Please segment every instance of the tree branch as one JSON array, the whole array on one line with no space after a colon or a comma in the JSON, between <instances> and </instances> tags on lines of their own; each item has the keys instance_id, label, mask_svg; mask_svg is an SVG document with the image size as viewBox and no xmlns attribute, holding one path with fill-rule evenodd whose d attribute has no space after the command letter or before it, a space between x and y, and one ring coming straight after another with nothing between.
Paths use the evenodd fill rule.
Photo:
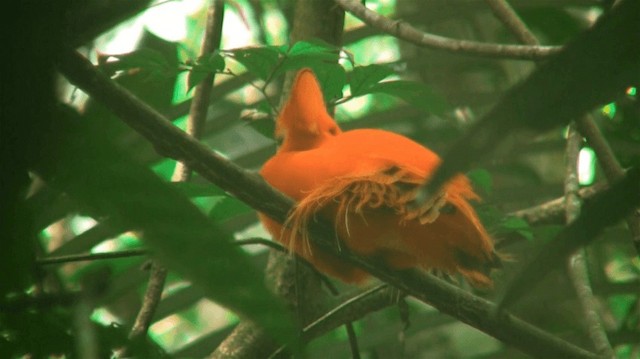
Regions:
<instances>
[{"instance_id":1,"label":"tree branch","mask_svg":"<svg viewBox=\"0 0 640 359\"><path fill-rule=\"evenodd\" d=\"M615 356L608 339L597 312L597 305L590 282L589 278L587 265L585 259L586 251L581 248L568 258L567 264L568 272L577 295L578 301L581 307L588 333L598 353L607 358L614 358ZM582 136L577 132L575 124L571 124L569 128L566 150L565 204L566 220L567 224L571 223L579 216L581 203L580 199L577 193L579 188L578 175L578 158L582 142Z\"/></svg>"},{"instance_id":2,"label":"tree branch","mask_svg":"<svg viewBox=\"0 0 640 359\"><path fill-rule=\"evenodd\" d=\"M530 224L551 223L561 223L564 216L565 197L561 197L535 206L510 213L510 215L524 219ZM599 183L589 187L581 188L578 192L578 194L582 200L590 198L599 193L607 189L608 185L604 183Z\"/></svg>"},{"instance_id":3,"label":"tree branch","mask_svg":"<svg viewBox=\"0 0 640 359\"><path fill-rule=\"evenodd\" d=\"M215 73L212 72L207 75L202 82L196 86L190 108L189 116L187 122L186 132L195 138L199 140L202 136L209 106L213 85L215 78ZM225 0L211 0L211 4L208 9L206 26L202 42L200 58L204 58L212 54L220 48L222 27L224 20L224 12ZM172 180L175 181L188 181L191 177L192 170L182 161L177 163Z\"/></svg>"},{"instance_id":4,"label":"tree branch","mask_svg":"<svg viewBox=\"0 0 640 359\"><path fill-rule=\"evenodd\" d=\"M525 45L535 46L539 46L539 41L520 18L506 0L485 0L485 2L491 9L496 17L503 22L503 23L519 41L521 43Z\"/></svg>"},{"instance_id":5,"label":"tree branch","mask_svg":"<svg viewBox=\"0 0 640 359\"><path fill-rule=\"evenodd\" d=\"M368 9L357 0L334 0L341 6L366 24L398 38L419 46L463 54L506 59L529 60L539 60L559 52L561 48L554 46L532 46L495 44L453 39L423 32L404 22L391 20Z\"/></svg>"},{"instance_id":6,"label":"tree branch","mask_svg":"<svg viewBox=\"0 0 640 359\"><path fill-rule=\"evenodd\" d=\"M219 156L174 126L154 110L140 101L95 69L91 63L76 52L67 48L58 60L58 68L71 82L111 109L124 121L150 141L159 150L173 158L184 160L202 176L256 209L267 214L276 220L283 222L292 206L293 202L269 186L257 176L247 172L231 162ZM595 358L593 354L542 331L521 320L506 313L499 317L491 316L496 307L489 302L424 273L414 270L396 272L349 253L341 252L335 247L333 226L325 223L314 223L311 229L314 242L320 247L368 271L378 278L456 318L525 352L538 356L576 358Z\"/></svg>"}]
</instances>

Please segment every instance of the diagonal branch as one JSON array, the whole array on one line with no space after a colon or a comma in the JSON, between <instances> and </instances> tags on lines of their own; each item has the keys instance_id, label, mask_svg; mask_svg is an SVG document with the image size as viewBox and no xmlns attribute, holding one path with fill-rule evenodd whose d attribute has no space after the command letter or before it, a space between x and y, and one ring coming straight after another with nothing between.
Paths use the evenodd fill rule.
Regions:
<instances>
[{"instance_id":1,"label":"diagonal branch","mask_svg":"<svg viewBox=\"0 0 640 359\"><path fill-rule=\"evenodd\" d=\"M560 47L552 46L505 45L453 39L423 32L404 22L392 20L366 8L359 0L335 0L336 3L368 25L398 38L419 46L448 51L454 53L496 58L526 60L540 60L560 51Z\"/></svg>"},{"instance_id":2,"label":"diagonal branch","mask_svg":"<svg viewBox=\"0 0 640 359\"><path fill-rule=\"evenodd\" d=\"M257 209L282 222L293 205L292 201L266 184L263 180L216 154L174 126L154 110L137 99L94 68L90 62L73 50L67 48L57 62L59 70L74 84L111 109L125 122L144 136L162 153L185 162L205 178ZM335 247L333 226L319 222L311 228L314 241L321 247L368 271L377 277L424 302L506 343L535 356L575 358L595 358L593 354L555 337L507 313L497 317L492 315L495 305L432 276L415 270L398 272L387 269L349 253L341 252Z\"/></svg>"}]
</instances>

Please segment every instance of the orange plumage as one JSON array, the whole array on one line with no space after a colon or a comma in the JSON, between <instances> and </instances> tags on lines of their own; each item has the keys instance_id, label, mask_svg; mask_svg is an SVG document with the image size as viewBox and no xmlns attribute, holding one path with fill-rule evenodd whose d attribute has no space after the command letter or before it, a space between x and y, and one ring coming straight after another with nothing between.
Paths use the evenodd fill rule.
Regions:
<instances>
[{"instance_id":1,"label":"orange plumage","mask_svg":"<svg viewBox=\"0 0 640 359\"><path fill-rule=\"evenodd\" d=\"M289 98L277 120L276 135L284 140L277 152L261 169L264 180L298 202L284 226L261 214L260 219L274 238L310 262L320 271L350 283L360 283L369 276L366 272L313 245L308 239L307 224L317 214L334 223L339 237L348 249L360 255L380 259L393 269L402 269L417 267L461 274L475 286L488 286L492 283L486 272L497 260L491 240L468 201L478 199L465 175L458 175L443 186L442 192L429 202L416 207L413 203L418 185L426 182L440 163L439 157L430 150L407 138L391 132L373 129L361 129L343 132L327 112L319 85L312 71L304 68L297 76Z\"/></svg>"}]
</instances>

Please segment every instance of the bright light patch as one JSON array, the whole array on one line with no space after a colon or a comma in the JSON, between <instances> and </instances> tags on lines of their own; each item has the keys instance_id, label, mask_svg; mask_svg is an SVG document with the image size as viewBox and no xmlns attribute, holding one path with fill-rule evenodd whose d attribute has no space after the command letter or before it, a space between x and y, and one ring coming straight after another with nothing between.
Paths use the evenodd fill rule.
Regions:
<instances>
[{"instance_id":1,"label":"bright light patch","mask_svg":"<svg viewBox=\"0 0 640 359\"><path fill-rule=\"evenodd\" d=\"M602 113L610 119L612 119L615 117L616 111L616 107L615 103L611 103L607 105L605 105L602 109Z\"/></svg>"},{"instance_id":2,"label":"bright light patch","mask_svg":"<svg viewBox=\"0 0 640 359\"><path fill-rule=\"evenodd\" d=\"M97 49L101 52L107 54L121 54L133 51L136 47L141 37L142 33L143 24L139 17L132 20L122 23L110 31L98 37L95 42Z\"/></svg>"},{"instance_id":3,"label":"bright light patch","mask_svg":"<svg viewBox=\"0 0 640 359\"><path fill-rule=\"evenodd\" d=\"M120 319L111 313L111 312L104 308L99 308L94 310L91 316L91 320L93 321L107 326L112 324L113 323L117 323L121 320Z\"/></svg>"},{"instance_id":4,"label":"bright light patch","mask_svg":"<svg viewBox=\"0 0 640 359\"><path fill-rule=\"evenodd\" d=\"M628 96L635 97L637 94L637 88L635 87L629 87L626 91L626 93Z\"/></svg>"},{"instance_id":5,"label":"bright light patch","mask_svg":"<svg viewBox=\"0 0 640 359\"><path fill-rule=\"evenodd\" d=\"M580 185L591 185L593 182L595 177L596 157L594 152L590 147L585 147L580 150L578 161L578 178Z\"/></svg>"},{"instance_id":6,"label":"bright light patch","mask_svg":"<svg viewBox=\"0 0 640 359\"><path fill-rule=\"evenodd\" d=\"M159 37L168 41L174 42L182 40L187 36L187 28L186 17L188 8L184 5L182 1L178 2L172 1L155 6L150 7L142 16L144 23L149 31Z\"/></svg>"},{"instance_id":7,"label":"bright light patch","mask_svg":"<svg viewBox=\"0 0 640 359\"><path fill-rule=\"evenodd\" d=\"M74 233L78 234L90 229L96 225L97 223L93 218L84 216L76 216L72 219L71 224L71 228Z\"/></svg>"},{"instance_id":8,"label":"bright light patch","mask_svg":"<svg viewBox=\"0 0 640 359\"><path fill-rule=\"evenodd\" d=\"M339 110L344 111L348 114L348 117L354 118L358 118L362 116L367 110L370 106L372 99L372 95L364 95L366 96L361 96L350 100L339 106Z\"/></svg>"},{"instance_id":9,"label":"bright light patch","mask_svg":"<svg viewBox=\"0 0 640 359\"><path fill-rule=\"evenodd\" d=\"M264 21L266 22L266 26L265 30L268 43L273 44L281 44L287 42L287 32L288 34L287 24L286 20L280 11L276 9L267 9L264 14Z\"/></svg>"},{"instance_id":10,"label":"bright light patch","mask_svg":"<svg viewBox=\"0 0 640 359\"><path fill-rule=\"evenodd\" d=\"M233 9L230 6L225 13L225 20L223 26L223 48L230 49L244 47L255 44L254 38L252 33L244 19Z\"/></svg>"}]
</instances>

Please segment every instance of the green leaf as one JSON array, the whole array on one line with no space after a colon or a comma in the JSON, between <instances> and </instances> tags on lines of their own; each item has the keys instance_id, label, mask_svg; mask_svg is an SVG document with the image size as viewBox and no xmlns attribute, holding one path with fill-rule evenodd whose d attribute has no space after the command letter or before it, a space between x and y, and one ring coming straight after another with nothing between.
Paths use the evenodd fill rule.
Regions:
<instances>
[{"instance_id":1,"label":"green leaf","mask_svg":"<svg viewBox=\"0 0 640 359\"><path fill-rule=\"evenodd\" d=\"M415 107L434 114L442 114L448 110L449 106L444 98L436 94L428 87L420 83L412 81L399 80L397 81L389 81L377 83L371 87L370 92L375 93L383 93L398 97Z\"/></svg>"},{"instance_id":2,"label":"green leaf","mask_svg":"<svg viewBox=\"0 0 640 359\"><path fill-rule=\"evenodd\" d=\"M230 52L235 60L239 62L246 67L248 71L254 74L258 77L264 80L268 79L275 68L280 58L280 54L278 48L271 46L266 47L252 47L237 49Z\"/></svg>"},{"instance_id":3,"label":"green leaf","mask_svg":"<svg viewBox=\"0 0 640 359\"><path fill-rule=\"evenodd\" d=\"M226 65L224 59L217 50L216 52L210 54L202 59L198 61L198 64L208 71L213 73L220 72L224 70Z\"/></svg>"},{"instance_id":4,"label":"green leaf","mask_svg":"<svg viewBox=\"0 0 640 359\"><path fill-rule=\"evenodd\" d=\"M375 64L364 66L356 66L351 73L350 82L350 86L351 96L355 97L364 95L370 93L373 86L393 73L393 70L387 66Z\"/></svg>"},{"instance_id":5,"label":"green leaf","mask_svg":"<svg viewBox=\"0 0 640 359\"><path fill-rule=\"evenodd\" d=\"M186 196L192 198L204 197L221 196L225 194L223 190L212 184L207 183L179 182L172 182L168 184L175 188Z\"/></svg>"},{"instance_id":6,"label":"green leaf","mask_svg":"<svg viewBox=\"0 0 640 359\"><path fill-rule=\"evenodd\" d=\"M487 194L491 194L492 190L492 179L491 175L487 170L483 169L476 169L467 173L467 177L470 179L474 186L474 187L478 188Z\"/></svg>"},{"instance_id":7,"label":"green leaf","mask_svg":"<svg viewBox=\"0 0 640 359\"><path fill-rule=\"evenodd\" d=\"M134 69L143 69L149 72L153 76L161 76L175 71L163 55L158 51L147 48L142 48L125 54L111 55L109 56L118 59L114 62L107 62L102 65L101 66L109 71L122 71Z\"/></svg>"},{"instance_id":8,"label":"green leaf","mask_svg":"<svg viewBox=\"0 0 640 359\"><path fill-rule=\"evenodd\" d=\"M297 41L286 54L289 59L302 58L331 61L337 60L339 53L339 49L327 43L318 41Z\"/></svg>"},{"instance_id":9,"label":"green leaf","mask_svg":"<svg viewBox=\"0 0 640 359\"><path fill-rule=\"evenodd\" d=\"M342 97L342 91L346 82L346 73L343 67L336 63L313 62L308 65L314 72L322 88L325 102L330 102L335 99Z\"/></svg>"},{"instance_id":10,"label":"green leaf","mask_svg":"<svg viewBox=\"0 0 640 359\"><path fill-rule=\"evenodd\" d=\"M266 117L255 120L248 121L248 125L257 132L266 137L270 139L273 139L275 131L275 123L271 117Z\"/></svg>"},{"instance_id":11,"label":"green leaf","mask_svg":"<svg viewBox=\"0 0 640 359\"><path fill-rule=\"evenodd\" d=\"M253 209L241 201L233 197L229 196L223 196L217 201L209 213L209 217L219 223L237 216L248 213L253 212Z\"/></svg>"},{"instance_id":12,"label":"green leaf","mask_svg":"<svg viewBox=\"0 0 640 359\"><path fill-rule=\"evenodd\" d=\"M213 73L220 72L224 70L226 64L224 58L217 52L210 54L202 59L200 59L194 64L189 72L187 80L187 89L188 91L200 83L208 76Z\"/></svg>"},{"instance_id":13,"label":"green leaf","mask_svg":"<svg viewBox=\"0 0 640 359\"><path fill-rule=\"evenodd\" d=\"M528 240L533 240L534 236L530 226L528 222L521 218L513 216L510 216L503 219L500 225L500 231L507 233L516 233Z\"/></svg>"},{"instance_id":14,"label":"green leaf","mask_svg":"<svg viewBox=\"0 0 640 359\"><path fill-rule=\"evenodd\" d=\"M209 72L194 66L189 72L188 74L187 81L187 92L191 90L194 87L201 83L209 74Z\"/></svg>"}]
</instances>

